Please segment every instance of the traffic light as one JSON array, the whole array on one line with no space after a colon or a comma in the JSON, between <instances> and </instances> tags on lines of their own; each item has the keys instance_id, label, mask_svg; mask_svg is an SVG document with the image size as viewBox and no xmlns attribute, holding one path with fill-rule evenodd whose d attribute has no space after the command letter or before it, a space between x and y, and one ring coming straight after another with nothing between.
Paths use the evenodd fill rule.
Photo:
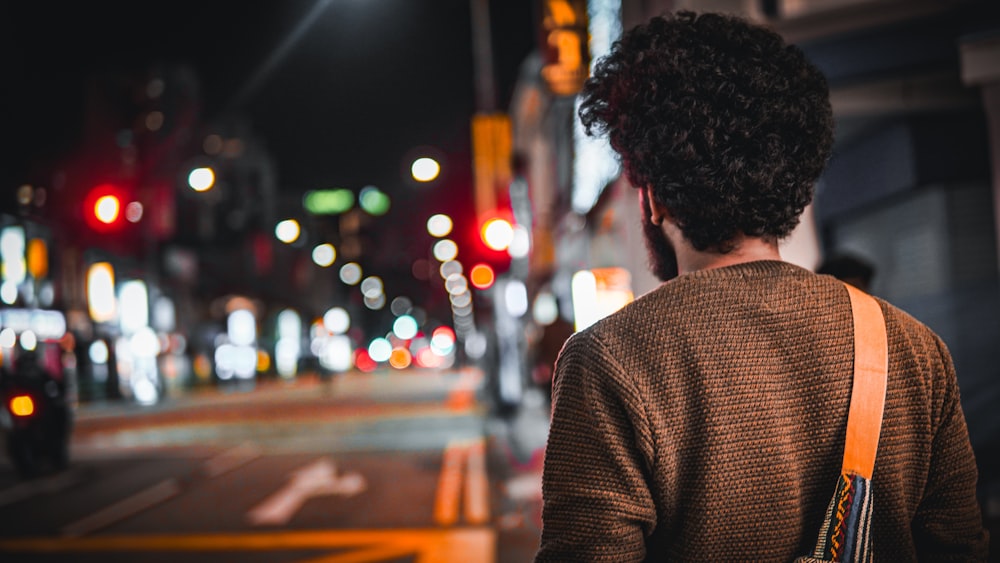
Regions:
<instances>
[{"instance_id":1,"label":"traffic light","mask_svg":"<svg viewBox=\"0 0 1000 563\"><path fill-rule=\"evenodd\" d=\"M102 184L90 190L84 200L83 216L87 224L94 232L108 233L121 229L126 222L126 199L124 190L112 184Z\"/></svg>"}]
</instances>

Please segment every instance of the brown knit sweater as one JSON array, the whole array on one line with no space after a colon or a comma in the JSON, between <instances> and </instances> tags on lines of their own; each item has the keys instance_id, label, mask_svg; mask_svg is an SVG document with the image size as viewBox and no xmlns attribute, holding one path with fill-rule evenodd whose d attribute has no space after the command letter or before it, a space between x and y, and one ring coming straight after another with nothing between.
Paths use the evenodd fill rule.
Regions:
<instances>
[{"instance_id":1,"label":"brown knit sweater","mask_svg":"<svg viewBox=\"0 0 1000 563\"><path fill-rule=\"evenodd\" d=\"M788 561L811 552L840 472L853 369L852 319L847 291L840 282L782 262L754 262L687 274L665 284L567 341L556 364L552 419L543 475L543 533L536 561ZM884 419L873 479L874 506L872 544L875 561L986 561L987 539L974 491L977 475L951 358L943 342L920 322L882 301L891 356Z\"/></svg>"}]
</instances>

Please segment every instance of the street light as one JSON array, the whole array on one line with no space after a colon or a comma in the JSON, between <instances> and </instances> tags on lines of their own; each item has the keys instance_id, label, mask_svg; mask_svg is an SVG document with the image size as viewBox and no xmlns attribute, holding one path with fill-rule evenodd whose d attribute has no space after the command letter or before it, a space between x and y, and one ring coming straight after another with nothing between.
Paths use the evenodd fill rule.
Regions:
<instances>
[{"instance_id":1,"label":"street light","mask_svg":"<svg viewBox=\"0 0 1000 563\"><path fill-rule=\"evenodd\" d=\"M416 181L425 183L433 181L439 176L441 169L440 164L432 158L428 157L422 157L415 160L411 166L411 175Z\"/></svg>"},{"instance_id":2,"label":"street light","mask_svg":"<svg viewBox=\"0 0 1000 563\"><path fill-rule=\"evenodd\" d=\"M213 169L209 167L200 167L192 170L188 176L188 184L195 192L204 192L212 188L215 182L215 175Z\"/></svg>"}]
</instances>

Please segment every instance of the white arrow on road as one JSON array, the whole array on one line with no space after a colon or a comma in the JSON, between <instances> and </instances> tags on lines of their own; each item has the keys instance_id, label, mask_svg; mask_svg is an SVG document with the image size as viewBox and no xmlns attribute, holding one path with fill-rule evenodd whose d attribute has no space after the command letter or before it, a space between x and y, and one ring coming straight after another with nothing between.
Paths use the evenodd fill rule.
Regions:
<instances>
[{"instance_id":1,"label":"white arrow on road","mask_svg":"<svg viewBox=\"0 0 1000 563\"><path fill-rule=\"evenodd\" d=\"M357 473L349 473L338 477L335 464L328 458L322 458L293 472L289 481L285 486L267 498L247 513L248 520L255 525L281 525L287 523L308 499L315 496L334 495L353 496L365 491L367 484L363 476Z\"/></svg>"}]
</instances>

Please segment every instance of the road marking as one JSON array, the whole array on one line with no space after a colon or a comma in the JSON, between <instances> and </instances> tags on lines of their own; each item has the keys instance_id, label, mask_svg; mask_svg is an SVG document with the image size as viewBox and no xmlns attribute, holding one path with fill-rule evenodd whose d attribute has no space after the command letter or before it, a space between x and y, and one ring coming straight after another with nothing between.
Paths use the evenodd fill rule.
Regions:
<instances>
[{"instance_id":1,"label":"road marking","mask_svg":"<svg viewBox=\"0 0 1000 563\"><path fill-rule=\"evenodd\" d=\"M474 442L467 447L465 501L465 519L468 524L485 524L489 518L489 492L488 481L485 468L485 442L481 439Z\"/></svg>"},{"instance_id":2,"label":"road marking","mask_svg":"<svg viewBox=\"0 0 1000 563\"><path fill-rule=\"evenodd\" d=\"M462 442L453 441L448 444L443 453L442 460L442 466L435 498L434 519L438 525L449 526L457 523L459 508L459 498L461 490L461 473L462 463L465 451Z\"/></svg>"},{"instance_id":3,"label":"road marking","mask_svg":"<svg viewBox=\"0 0 1000 563\"><path fill-rule=\"evenodd\" d=\"M398 553L415 556L415 563L494 563L496 550L496 531L485 527L472 528L373 530L334 530L209 534L110 536L101 536L70 538L28 538L0 540L0 551L30 553L142 552L207 552L283 551L337 549L338 553L329 555L326 559L310 559L300 563L364 563L399 559ZM381 552L375 548L385 548Z\"/></svg>"},{"instance_id":4,"label":"road marking","mask_svg":"<svg viewBox=\"0 0 1000 563\"><path fill-rule=\"evenodd\" d=\"M251 442L246 442L234 448L227 450L205 462L204 467L204 471L206 475L212 478L217 477L244 465L257 458L262 454L261 449Z\"/></svg>"},{"instance_id":5,"label":"road marking","mask_svg":"<svg viewBox=\"0 0 1000 563\"><path fill-rule=\"evenodd\" d=\"M459 518L459 503L463 490L463 462L466 470L464 484L464 513L465 521L472 524L483 524L489 519L489 492L488 481L485 470L485 447L483 439L472 441L451 441L443 452L442 466L435 498L434 519L437 524L447 526L455 524Z\"/></svg>"},{"instance_id":6,"label":"road marking","mask_svg":"<svg viewBox=\"0 0 1000 563\"><path fill-rule=\"evenodd\" d=\"M288 483L256 506L247 513L247 518L253 525L281 525L287 523L308 499L315 496L332 495L354 496L364 491L368 487L365 478L356 472L337 477L335 464L328 458L322 458L293 472Z\"/></svg>"},{"instance_id":7,"label":"road marking","mask_svg":"<svg viewBox=\"0 0 1000 563\"><path fill-rule=\"evenodd\" d=\"M31 481L24 482L6 489L0 492L0 506L12 504L42 493L49 494L57 492L79 483L82 479L82 474L78 471L66 471L53 476Z\"/></svg>"},{"instance_id":8,"label":"road marking","mask_svg":"<svg viewBox=\"0 0 1000 563\"><path fill-rule=\"evenodd\" d=\"M172 478L161 482L130 497L126 498L91 515L64 527L61 532L67 536L81 536L105 527L123 519L138 513L177 495L181 489L177 480Z\"/></svg>"},{"instance_id":9,"label":"road marking","mask_svg":"<svg viewBox=\"0 0 1000 563\"><path fill-rule=\"evenodd\" d=\"M445 403L449 409L459 411L467 410L475 405L475 394L481 382L482 377L480 372L468 371L463 371L449 392Z\"/></svg>"},{"instance_id":10,"label":"road marking","mask_svg":"<svg viewBox=\"0 0 1000 563\"><path fill-rule=\"evenodd\" d=\"M400 545L393 545L389 546L378 546L366 548L360 550L321 556L321 557L304 560L300 560L293 563L377 563L396 560L406 557L414 555L414 550L412 546Z\"/></svg>"}]
</instances>

